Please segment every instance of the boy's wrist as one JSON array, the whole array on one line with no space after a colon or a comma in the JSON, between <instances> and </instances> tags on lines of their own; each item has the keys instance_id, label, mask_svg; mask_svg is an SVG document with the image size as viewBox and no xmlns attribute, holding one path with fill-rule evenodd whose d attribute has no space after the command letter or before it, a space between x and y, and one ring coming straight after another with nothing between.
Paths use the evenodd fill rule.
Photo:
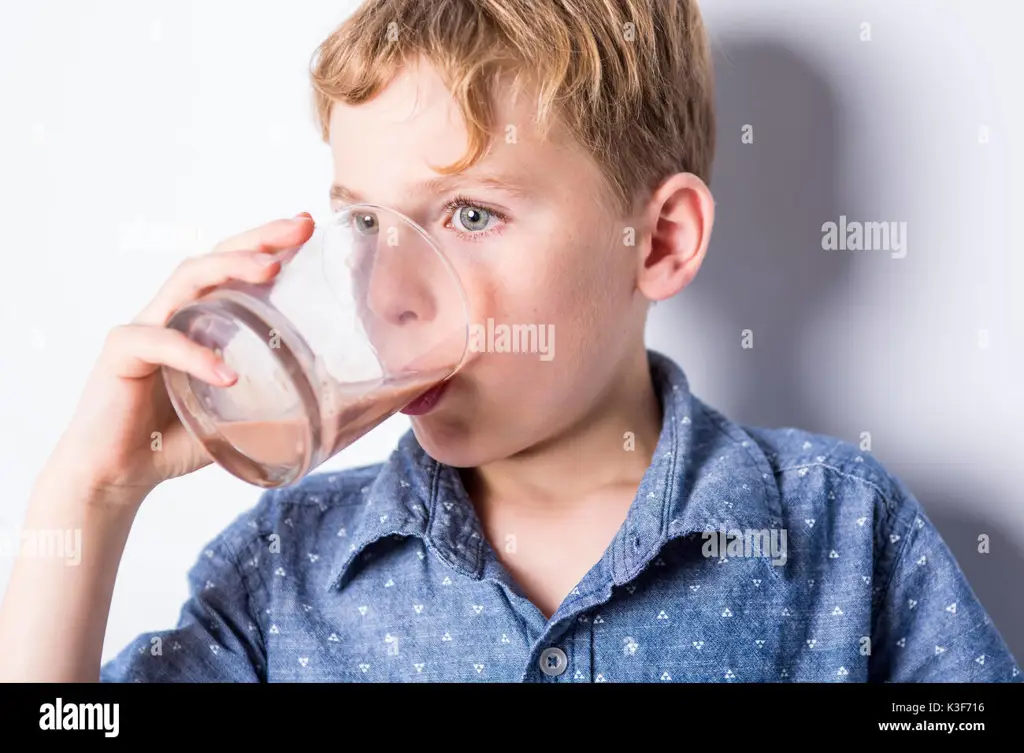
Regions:
<instances>
[{"instance_id":1,"label":"boy's wrist","mask_svg":"<svg viewBox=\"0 0 1024 753\"><path fill-rule=\"evenodd\" d=\"M87 511L100 511L105 513L128 514L133 517L138 508L152 489L140 487L112 485L102 480L87 469L73 463L64 462L59 456L54 456L46 464L37 477L32 492L32 502L49 507L63 507L70 510Z\"/></svg>"}]
</instances>

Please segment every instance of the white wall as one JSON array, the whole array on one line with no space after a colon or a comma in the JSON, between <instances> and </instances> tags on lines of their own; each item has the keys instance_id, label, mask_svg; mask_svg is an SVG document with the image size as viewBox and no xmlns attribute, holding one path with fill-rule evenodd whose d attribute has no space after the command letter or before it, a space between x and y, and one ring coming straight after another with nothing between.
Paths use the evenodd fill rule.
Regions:
<instances>
[{"instance_id":1,"label":"white wall","mask_svg":"<svg viewBox=\"0 0 1024 753\"><path fill-rule=\"evenodd\" d=\"M1021 241L1012 220L1024 197L1013 175L1024 172L1018 125L1024 121L1018 75L1024 56L1014 34L1024 17L1019 5L998 0L877 0L705 0L719 77L720 144L712 186L719 206L714 241L703 273L677 300L655 308L648 343L680 360L697 393L741 422L799 426L856 441L869 430L874 454L909 483L952 545L975 588L1018 655L1024 655L1024 606L1019 598L1024 565L1024 516L1018 477L1024 409L1015 368L1022 369ZM180 2L46 0L0 6L0 214L3 230L0 321L6 339L0 357L0 533L16 535L33 478L64 427L107 329L132 317L182 257L205 250L216 240L275 217L326 212L331 161L310 117L307 66L316 44L349 12L353 2ZM212 467L160 487L142 508L123 559L104 651L106 659L141 631L171 626L186 595L184 575L203 544L257 498L258 490ZM838 217L908 223L907 256L821 250L821 225ZM383 459L408 423L399 415L328 464L329 469ZM991 554L978 554L974 543L981 532L992 536ZM11 560L0 557L0 589L6 584ZM740 348L745 328L754 330L754 349ZM740 143L745 124L754 126L754 144ZM871 24L871 42L861 41L863 21ZM988 126L989 143L978 143L981 126Z\"/></svg>"},{"instance_id":2,"label":"white wall","mask_svg":"<svg viewBox=\"0 0 1024 753\"><path fill-rule=\"evenodd\" d=\"M1021 487L1024 411L1020 374L1024 366L1024 250L1018 220L1024 196L1019 176L1024 168L1020 126L1024 119L1024 54L1015 33L1024 19L1024 6L997 0L874 0L704 0L717 63L720 141L712 184L718 214L709 259L694 284L669 304L656 306L648 341L681 361L698 393L737 420L764 425L795 425L857 442L869 431L873 454L904 479L944 535L979 596L1017 655L1024 656L1024 494ZM844 215L850 220L907 222L907 254L822 250L822 224ZM753 330L754 349L741 348L742 330ZM753 124L754 144L742 144L742 128ZM990 536L989 554L977 552L980 534ZM870 23L870 41L861 41L862 23Z\"/></svg>"}]
</instances>

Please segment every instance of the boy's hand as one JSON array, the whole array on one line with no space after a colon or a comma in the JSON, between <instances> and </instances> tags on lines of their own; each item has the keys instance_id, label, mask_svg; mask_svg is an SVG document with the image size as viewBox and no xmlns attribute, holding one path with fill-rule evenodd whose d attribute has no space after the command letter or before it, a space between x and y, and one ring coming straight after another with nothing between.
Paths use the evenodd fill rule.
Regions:
<instances>
[{"instance_id":1,"label":"boy's hand","mask_svg":"<svg viewBox=\"0 0 1024 753\"><path fill-rule=\"evenodd\" d=\"M164 326L177 309L231 279L257 284L270 281L280 270L280 264L271 254L305 243L315 227L309 214L301 214L292 220L276 220L219 243L211 253L185 260L140 314L130 324L119 326L110 331L71 421L41 474L40 481L86 484L93 499L108 504L136 506L162 481L190 473L213 462L180 422L164 389L160 368L165 365L217 386L230 386L238 378L211 350Z\"/></svg>"}]
</instances>

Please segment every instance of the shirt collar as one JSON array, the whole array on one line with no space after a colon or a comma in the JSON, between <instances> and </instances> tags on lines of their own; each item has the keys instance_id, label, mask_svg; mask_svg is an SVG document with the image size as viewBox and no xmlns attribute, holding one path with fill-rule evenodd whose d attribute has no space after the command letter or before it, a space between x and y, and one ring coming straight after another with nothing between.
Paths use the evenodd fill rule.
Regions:
<instances>
[{"instance_id":1,"label":"shirt collar","mask_svg":"<svg viewBox=\"0 0 1024 753\"><path fill-rule=\"evenodd\" d=\"M663 412L662 428L653 456L625 520L605 555L614 583L621 585L635 577L670 539L699 532L763 530L781 525L780 501L771 465L755 441L742 429L692 394L684 371L668 357L648 349L649 372ZM387 536L418 536L425 541L427 548L458 571L477 579L483 574L485 543L482 527L456 469L436 462L421 448L411 429L403 437L374 480L362 490L366 500L348 534L349 545L339 548L327 586L337 587L357 556L373 542Z\"/></svg>"}]
</instances>

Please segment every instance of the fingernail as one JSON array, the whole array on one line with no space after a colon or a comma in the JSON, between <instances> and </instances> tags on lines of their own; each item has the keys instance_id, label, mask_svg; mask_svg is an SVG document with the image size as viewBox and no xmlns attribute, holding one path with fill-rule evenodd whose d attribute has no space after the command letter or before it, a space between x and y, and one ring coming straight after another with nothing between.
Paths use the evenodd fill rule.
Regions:
<instances>
[{"instance_id":1,"label":"fingernail","mask_svg":"<svg viewBox=\"0 0 1024 753\"><path fill-rule=\"evenodd\" d=\"M298 214L293 218L292 217L293 221L303 221L308 219L312 219L311 215L307 212L303 212Z\"/></svg>"},{"instance_id":2,"label":"fingernail","mask_svg":"<svg viewBox=\"0 0 1024 753\"><path fill-rule=\"evenodd\" d=\"M276 253L270 253L258 252L255 257L256 261L261 265L267 267L272 266L277 263L279 260Z\"/></svg>"},{"instance_id":3,"label":"fingernail","mask_svg":"<svg viewBox=\"0 0 1024 753\"><path fill-rule=\"evenodd\" d=\"M215 372L219 378L226 382L234 381L238 377L237 373L233 370L224 362L218 362L214 367Z\"/></svg>"}]
</instances>

